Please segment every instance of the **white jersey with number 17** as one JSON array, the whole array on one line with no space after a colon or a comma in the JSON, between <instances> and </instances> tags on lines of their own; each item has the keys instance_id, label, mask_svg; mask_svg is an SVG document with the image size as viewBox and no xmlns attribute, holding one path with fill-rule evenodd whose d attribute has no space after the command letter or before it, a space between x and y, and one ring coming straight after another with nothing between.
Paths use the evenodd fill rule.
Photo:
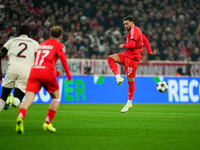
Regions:
<instances>
[{"instance_id":1,"label":"white jersey with number 17","mask_svg":"<svg viewBox=\"0 0 200 150\"><path fill-rule=\"evenodd\" d=\"M11 39L6 42L3 47L5 47L8 51L7 56L8 54L8 64L7 73L12 73L22 75L28 77L30 72L30 70L34 62L34 59L35 53L39 46L39 43L25 35L21 35L21 36Z\"/></svg>"}]
</instances>

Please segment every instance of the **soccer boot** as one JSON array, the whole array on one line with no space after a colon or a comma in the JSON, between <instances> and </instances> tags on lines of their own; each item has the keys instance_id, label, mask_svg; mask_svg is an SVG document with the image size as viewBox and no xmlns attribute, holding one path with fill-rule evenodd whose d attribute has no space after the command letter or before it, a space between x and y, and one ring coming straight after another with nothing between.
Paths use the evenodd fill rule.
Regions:
<instances>
[{"instance_id":1,"label":"soccer boot","mask_svg":"<svg viewBox=\"0 0 200 150\"><path fill-rule=\"evenodd\" d=\"M120 84L124 82L124 78L120 77L117 77L117 84L120 85L122 85Z\"/></svg>"},{"instance_id":2,"label":"soccer boot","mask_svg":"<svg viewBox=\"0 0 200 150\"><path fill-rule=\"evenodd\" d=\"M16 132L19 134L23 134L24 132L23 120L20 115L19 117L18 115L16 122Z\"/></svg>"},{"instance_id":3,"label":"soccer boot","mask_svg":"<svg viewBox=\"0 0 200 150\"><path fill-rule=\"evenodd\" d=\"M12 105L14 101L14 97L11 93L8 97L6 102L4 106L4 110L5 110L9 109Z\"/></svg>"},{"instance_id":4,"label":"soccer boot","mask_svg":"<svg viewBox=\"0 0 200 150\"><path fill-rule=\"evenodd\" d=\"M130 105L126 104L121 111L121 113L125 113L126 112L131 108L132 108L132 104Z\"/></svg>"},{"instance_id":5,"label":"soccer boot","mask_svg":"<svg viewBox=\"0 0 200 150\"><path fill-rule=\"evenodd\" d=\"M47 124L46 121L43 125L43 129L46 131L51 131L49 132L55 133L56 131L56 127L55 129L51 123Z\"/></svg>"}]
</instances>

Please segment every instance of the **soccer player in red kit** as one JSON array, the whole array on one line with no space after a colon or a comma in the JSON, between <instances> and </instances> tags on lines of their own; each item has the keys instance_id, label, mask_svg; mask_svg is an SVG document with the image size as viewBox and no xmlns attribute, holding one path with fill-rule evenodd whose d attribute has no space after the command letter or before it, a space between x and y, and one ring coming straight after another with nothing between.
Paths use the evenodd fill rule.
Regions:
<instances>
[{"instance_id":1,"label":"soccer player in red kit","mask_svg":"<svg viewBox=\"0 0 200 150\"><path fill-rule=\"evenodd\" d=\"M111 55L107 58L109 66L116 77L117 83L119 86L123 81L124 83L124 78L122 78L119 74L119 72L116 63L118 63L125 66L126 76L127 74L129 88L128 89L128 99L127 103L121 111L123 113L128 111L132 106L132 101L135 90L135 78L137 66L138 66L141 58L141 55L143 51L142 46L143 48L143 42L147 50L148 54L152 55L156 55L156 51L151 50L149 42L138 27L134 25L134 19L132 16L128 16L123 19L124 23L125 29L129 32L127 38L127 43L125 44L120 44L119 47L120 49L125 48L126 48L125 52L123 53L119 53Z\"/></svg>"},{"instance_id":2,"label":"soccer player in red kit","mask_svg":"<svg viewBox=\"0 0 200 150\"><path fill-rule=\"evenodd\" d=\"M45 122L43 125L43 129L52 132L56 132L56 130L51 123L54 117L59 106L60 99L59 92L59 88L58 83L56 78L57 74L55 70L56 63L58 58L60 59L65 71L67 76L68 76L68 80L72 80L72 76L69 70L69 69L64 51L65 49L64 45L60 42L62 38L63 31L61 27L59 26L55 26L50 29L50 39L45 41L41 43L36 53L34 64L31 69L30 75L28 79L26 90L25 100L21 105L18 114L16 126L16 132L20 134L23 134L24 130L23 123L26 113L27 110L34 100L36 93L43 87L49 92L52 98L52 101L49 107L46 118Z\"/></svg>"}]
</instances>

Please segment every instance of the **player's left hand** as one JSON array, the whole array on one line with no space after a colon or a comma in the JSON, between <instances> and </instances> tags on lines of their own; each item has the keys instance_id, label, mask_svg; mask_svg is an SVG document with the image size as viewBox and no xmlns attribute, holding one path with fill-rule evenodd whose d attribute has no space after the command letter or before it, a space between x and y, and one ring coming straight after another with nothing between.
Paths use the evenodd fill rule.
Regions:
<instances>
[{"instance_id":1,"label":"player's left hand","mask_svg":"<svg viewBox=\"0 0 200 150\"><path fill-rule=\"evenodd\" d=\"M120 49L124 48L124 44L120 44L119 47Z\"/></svg>"},{"instance_id":2,"label":"player's left hand","mask_svg":"<svg viewBox=\"0 0 200 150\"><path fill-rule=\"evenodd\" d=\"M154 49L153 51L148 54L151 55L153 56L156 55L156 51Z\"/></svg>"},{"instance_id":3,"label":"player's left hand","mask_svg":"<svg viewBox=\"0 0 200 150\"><path fill-rule=\"evenodd\" d=\"M70 74L66 75L68 76L67 80L69 81L72 80L72 75Z\"/></svg>"}]
</instances>

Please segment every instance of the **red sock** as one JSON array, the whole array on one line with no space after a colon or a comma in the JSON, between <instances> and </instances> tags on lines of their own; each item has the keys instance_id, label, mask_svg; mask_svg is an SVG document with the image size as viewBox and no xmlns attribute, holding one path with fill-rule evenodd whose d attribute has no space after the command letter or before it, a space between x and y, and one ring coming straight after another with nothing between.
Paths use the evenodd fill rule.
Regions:
<instances>
[{"instance_id":1,"label":"red sock","mask_svg":"<svg viewBox=\"0 0 200 150\"><path fill-rule=\"evenodd\" d=\"M55 116L56 112L57 111L51 110L49 108L45 122L48 124L51 123L51 122Z\"/></svg>"},{"instance_id":2,"label":"red sock","mask_svg":"<svg viewBox=\"0 0 200 150\"><path fill-rule=\"evenodd\" d=\"M18 116L21 116L22 120L23 118L23 121L26 115L26 109L22 108L20 108L18 112Z\"/></svg>"},{"instance_id":3,"label":"red sock","mask_svg":"<svg viewBox=\"0 0 200 150\"><path fill-rule=\"evenodd\" d=\"M134 95L135 89L135 81L128 81L129 86L128 93L128 100L132 100Z\"/></svg>"},{"instance_id":4,"label":"red sock","mask_svg":"<svg viewBox=\"0 0 200 150\"><path fill-rule=\"evenodd\" d=\"M110 68L114 74L115 75L119 74L118 68L114 59L110 57L107 57L107 60Z\"/></svg>"}]
</instances>

